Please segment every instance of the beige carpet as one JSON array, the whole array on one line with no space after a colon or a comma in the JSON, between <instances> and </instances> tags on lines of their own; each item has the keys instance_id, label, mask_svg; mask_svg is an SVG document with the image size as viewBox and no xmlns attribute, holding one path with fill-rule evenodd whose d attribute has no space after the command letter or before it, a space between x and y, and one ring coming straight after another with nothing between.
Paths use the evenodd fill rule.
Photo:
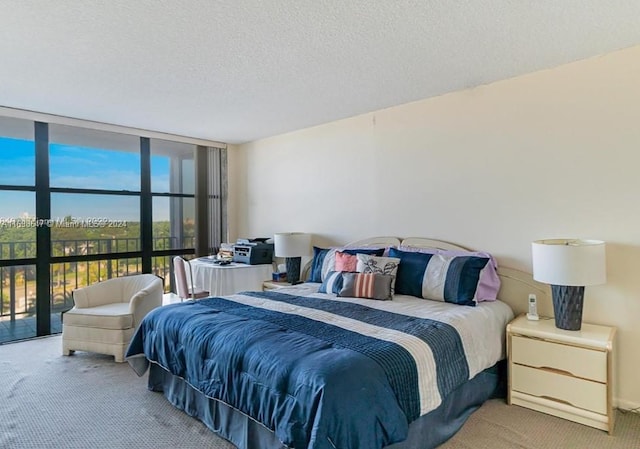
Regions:
<instances>
[{"instance_id":1,"label":"beige carpet","mask_svg":"<svg viewBox=\"0 0 640 449\"><path fill-rule=\"evenodd\" d=\"M112 357L79 352L71 357L60 356L61 338L58 336L0 346L0 449L33 448L193 448L234 449L232 445L217 437L203 425L170 405L161 394L149 392L146 388L146 377L138 378L128 365L114 363ZM601 431L515 406L506 406L503 401L495 400L488 402L472 416L457 435L440 448L445 449L548 449L565 448L640 449L640 415L618 412L614 436Z\"/></svg>"}]
</instances>

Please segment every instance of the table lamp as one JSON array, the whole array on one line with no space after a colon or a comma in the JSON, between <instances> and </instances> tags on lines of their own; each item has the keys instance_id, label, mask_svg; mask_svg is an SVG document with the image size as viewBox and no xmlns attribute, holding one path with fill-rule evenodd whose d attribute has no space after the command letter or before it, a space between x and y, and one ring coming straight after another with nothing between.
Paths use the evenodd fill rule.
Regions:
<instances>
[{"instance_id":1,"label":"table lamp","mask_svg":"<svg viewBox=\"0 0 640 449\"><path fill-rule=\"evenodd\" d=\"M311 244L311 235L306 233L294 232L288 233L276 233L274 236L274 252L276 257L285 257L286 261L287 281L292 284L300 283L300 275L301 257L310 255Z\"/></svg>"},{"instance_id":2,"label":"table lamp","mask_svg":"<svg viewBox=\"0 0 640 449\"><path fill-rule=\"evenodd\" d=\"M606 283L606 269L605 242L597 240L563 239L547 239L532 242L533 279L551 285L553 303L556 327L565 330L581 330L584 293L584 286Z\"/></svg>"}]
</instances>

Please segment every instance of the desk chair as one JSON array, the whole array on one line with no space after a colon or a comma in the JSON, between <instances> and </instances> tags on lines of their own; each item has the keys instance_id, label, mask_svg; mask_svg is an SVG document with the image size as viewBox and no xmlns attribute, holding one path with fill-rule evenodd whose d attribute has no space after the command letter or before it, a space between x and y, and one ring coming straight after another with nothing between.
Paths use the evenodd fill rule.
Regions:
<instances>
[{"instance_id":1,"label":"desk chair","mask_svg":"<svg viewBox=\"0 0 640 449\"><path fill-rule=\"evenodd\" d=\"M184 299L202 299L210 296L208 291L199 288L194 285L192 268L189 261L177 255L173 260L177 294L183 302Z\"/></svg>"}]
</instances>

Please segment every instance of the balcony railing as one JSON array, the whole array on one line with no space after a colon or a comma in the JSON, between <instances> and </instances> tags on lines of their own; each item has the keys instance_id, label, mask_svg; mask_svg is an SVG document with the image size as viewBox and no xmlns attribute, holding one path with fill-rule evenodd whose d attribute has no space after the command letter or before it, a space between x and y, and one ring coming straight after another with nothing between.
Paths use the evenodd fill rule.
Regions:
<instances>
[{"instance_id":1,"label":"balcony railing","mask_svg":"<svg viewBox=\"0 0 640 449\"><path fill-rule=\"evenodd\" d=\"M140 273L142 268L141 258L128 258L130 259L99 260L53 263L50 267L50 298L51 314L70 309L73 305L72 293L74 289L111 278ZM13 320L35 314L36 286L36 265L0 267L0 320L8 318ZM109 239L59 240L52 241L52 256L78 256L100 254L106 255L114 253L140 251L140 238L117 238ZM27 242L0 242L0 259L28 258L35 257L35 241ZM152 273L165 279L165 288L168 292L172 275L171 256L154 256L152 260ZM195 242L193 236L180 239L173 237L153 238L153 250L193 247Z\"/></svg>"}]
</instances>

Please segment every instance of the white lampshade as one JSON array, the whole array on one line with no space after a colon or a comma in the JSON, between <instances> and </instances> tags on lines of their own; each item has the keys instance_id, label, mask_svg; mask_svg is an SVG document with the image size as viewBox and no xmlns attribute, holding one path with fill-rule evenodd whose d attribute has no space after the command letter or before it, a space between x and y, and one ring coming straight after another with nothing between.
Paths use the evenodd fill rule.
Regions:
<instances>
[{"instance_id":1,"label":"white lampshade","mask_svg":"<svg viewBox=\"0 0 640 449\"><path fill-rule=\"evenodd\" d=\"M289 233L276 233L274 236L274 252L276 257L300 257L310 255L311 238L311 234L296 232L291 232Z\"/></svg>"},{"instance_id":2,"label":"white lampshade","mask_svg":"<svg viewBox=\"0 0 640 449\"><path fill-rule=\"evenodd\" d=\"M532 249L533 276L535 280L548 284L563 286L581 286L601 284L606 283L606 269L605 242L597 240L563 239L547 239L532 242Z\"/></svg>"}]
</instances>

